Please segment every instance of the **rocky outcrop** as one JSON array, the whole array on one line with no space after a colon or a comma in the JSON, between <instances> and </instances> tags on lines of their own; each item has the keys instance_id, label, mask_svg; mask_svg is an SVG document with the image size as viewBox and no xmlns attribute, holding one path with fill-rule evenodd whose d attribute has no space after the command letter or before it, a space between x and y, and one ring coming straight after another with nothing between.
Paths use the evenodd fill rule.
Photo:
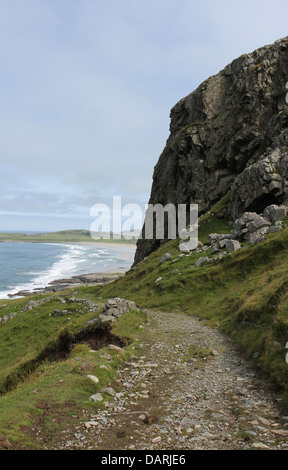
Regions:
<instances>
[{"instance_id":1,"label":"rocky outcrop","mask_svg":"<svg viewBox=\"0 0 288 470\"><path fill-rule=\"evenodd\" d=\"M100 321L103 323L110 322L114 322L118 318L131 309L137 309L135 302L120 298L116 297L117 298L109 299L106 301L105 306L102 312L99 316Z\"/></svg>"},{"instance_id":2,"label":"rocky outcrop","mask_svg":"<svg viewBox=\"0 0 288 470\"><path fill-rule=\"evenodd\" d=\"M154 170L153 181L149 203L154 205L158 202L164 206L169 203L176 204L198 204L200 215L208 210L213 204L230 191L231 195L228 207L228 215L233 221L238 218L245 212L261 211L269 204L282 204L288 197L288 179L287 175L288 155L288 108L286 100L286 84L288 80L288 36L269 46L265 46L251 53L243 55L235 60L216 75L206 80L192 93L178 102L171 110L170 136ZM135 264L160 245L160 240L145 240L144 236L138 242L135 257Z\"/></svg>"},{"instance_id":3,"label":"rocky outcrop","mask_svg":"<svg viewBox=\"0 0 288 470\"><path fill-rule=\"evenodd\" d=\"M204 264L214 262L219 260L226 256L231 252L237 251L248 244L249 245L257 244L265 240L266 234L278 232L286 225L285 217L287 216L288 210L287 206L270 205L265 208L262 214L258 214L255 212L246 212L234 221L233 228L230 233L224 234L213 233L209 234L205 246L196 248L196 253L207 253L209 248L212 257L206 256L201 257L196 261L195 266L200 267ZM179 249L181 248L179 244Z\"/></svg>"}]
</instances>

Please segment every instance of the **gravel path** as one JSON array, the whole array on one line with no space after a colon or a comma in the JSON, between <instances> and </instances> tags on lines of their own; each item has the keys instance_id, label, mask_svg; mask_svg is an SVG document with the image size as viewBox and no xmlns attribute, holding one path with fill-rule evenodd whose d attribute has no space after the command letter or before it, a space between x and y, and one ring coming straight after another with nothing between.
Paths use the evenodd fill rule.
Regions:
<instances>
[{"instance_id":1,"label":"gravel path","mask_svg":"<svg viewBox=\"0 0 288 470\"><path fill-rule=\"evenodd\" d=\"M205 323L190 316L152 311L148 311L148 324L144 327L140 336L141 346L141 357L134 356L118 374L116 381L107 392L111 394L104 407L94 414L83 413L83 421L69 438L61 439L57 449L139 450L230 450L261 449L288 450L288 416L282 416L275 401L266 386L240 355L229 340L215 329L206 326Z\"/></svg>"}]
</instances>

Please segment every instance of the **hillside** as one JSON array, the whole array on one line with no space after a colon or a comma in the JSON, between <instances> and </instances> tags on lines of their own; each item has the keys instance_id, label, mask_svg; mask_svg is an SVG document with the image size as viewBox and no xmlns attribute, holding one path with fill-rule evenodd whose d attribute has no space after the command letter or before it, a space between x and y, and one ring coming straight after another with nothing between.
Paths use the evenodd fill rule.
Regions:
<instances>
[{"instance_id":1,"label":"hillside","mask_svg":"<svg viewBox=\"0 0 288 470\"><path fill-rule=\"evenodd\" d=\"M121 393L120 382L115 379L130 363L134 364L131 374L137 373L136 365L146 353L146 362L150 352L143 350L144 335L152 336L150 348L159 341L154 323L147 327L151 309L169 314L177 326L177 314L189 324L189 317L202 320L208 329L223 331L224 338L230 338L250 363L246 367L261 373L263 390L270 384L272 394L286 413L288 408L288 366L286 361L288 330L287 301L288 271L287 265L288 245L288 230L284 219L282 231L267 234L265 240L258 244L249 245L244 242L242 248L213 263L194 266L203 253L192 252L184 254L179 251L179 240L169 241L128 272L124 277L104 287L79 287L52 295L41 295L1 302L0 345L1 372L0 383L1 390L0 405L1 444L3 448L58 448L53 436L58 432L77 433L80 423L93 421L92 416L104 416L113 404L120 409L120 397L109 396L109 387ZM226 198L201 219L199 234L204 246L208 233L226 233L231 227L226 220L216 218L228 202ZM196 359L201 371L208 355L207 367L217 361L211 352L220 346L203 347L200 334L194 346L187 346L183 359L186 367ZM137 307L129 310L112 323L102 321L106 299L120 297L136 303ZM145 400L140 392L134 395L130 389L130 395L140 400L138 408L130 405L128 409L156 411L160 403L154 400ZM263 444L277 449L286 438L285 421L277 424L282 431L273 445L266 440ZM248 435L237 432L237 448L245 448ZM184 329L174 337L178 345L189 341ZM105 396L105 405L90 400L97 392ZM77 448L85 448L84 440L69 436ZM165 448L163 441L152 444L152 448ZM168 380L165 384L167 394L174 383ZM269 421L275 412L270 411L262 417ZM168 251L171 257L164 262L159 261ZM169 358L165 355L164 370L169 366ZM156 351L149 360L158 362ZM230 448L221 439L220 448ZM169 343L169 327L167 323L166 330ZM211 247L205 253L210 257ZM179 391L183 387L177 380Z\"/></svg>"},{"instance_id":2,"label":"hillside","mask_svg":"<svg viewBox=\"0 0 288 470\"><path fill-rule=\"evenodd\" d=\"M170 136L155 168L150 203L199 204L199 244L192 249L182 245L179 239L138 240L134 265L123 276L107 285L80 285L56 293L36 294L23 298L0 301L0 449L225 449L287 449L288 419L288 188L287 180L288 109L285 97L288 72L288 39L284 38L271 45L240 57L175 105L171 111ZM65 231L52 234L23 235L2 234L0 240L19 241L88 241L90 234L84 231Z\"/></svg>"},{"instance_id":3,"label":"hillside","mask_svg":"<svg viewBox=\"0 0 288 470\"><path fill-rule=\"evenodd\" d=\"M287 157L288 139L287 135L288 117L288 107L285 97L287 93L286 85L288 74L288 37L282 39L236 59L217 74L204 81L197 89L181 100L170 111L170 133L165 146L155 166L149 203L153 205L158 204L186 204L188 210L190 203L198 204L200 216L206 212L230 190L231 196L227 210L228 219L234 220L246 211L255 211L262 212L265 206L273 203L282 204L287 198ZM159 246L160 241L156 239L151 240L143 238L138 241L135 262L140 261Z\"/></svg>"}]
</instances>

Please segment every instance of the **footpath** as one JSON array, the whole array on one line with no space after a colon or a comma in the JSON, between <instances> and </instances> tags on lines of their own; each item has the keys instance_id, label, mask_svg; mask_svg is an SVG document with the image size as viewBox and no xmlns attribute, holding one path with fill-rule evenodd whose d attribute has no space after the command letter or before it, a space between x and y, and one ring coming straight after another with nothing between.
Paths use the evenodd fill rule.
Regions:
<instances>
[{"instance_id":1,"label":"footpath","mask_svg":"<svg viewBox=\"0 0 288 470\"><path fill-rule=\"evenodd\" d=\"M272 394L267 385L241 356L229 339L217 330L190 316L156 311L147 311L148 324L144 326L139 337L141 344L141 356L133 356L118 373L116 380L106 391L109 398L94 414L83 411L83 419L76 429L68 430L60 436L57 449L104 450L245 450L253 449L266 450L288 450L288 416L283 415L279 407L279 399Z\"/></svg>"}]
</instances>

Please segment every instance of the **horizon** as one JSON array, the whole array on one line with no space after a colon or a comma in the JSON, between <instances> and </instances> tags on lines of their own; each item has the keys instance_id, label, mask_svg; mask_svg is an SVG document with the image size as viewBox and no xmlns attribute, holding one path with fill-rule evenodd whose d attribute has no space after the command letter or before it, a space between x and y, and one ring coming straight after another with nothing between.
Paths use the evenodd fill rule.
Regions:
<instances>
[{"instance_id":1,"label":"horizon","mask_svg":"<svg viewBox=\"0 0 288 470\"><path fill-rule=\"evenodd\" d=\"M216 74L238 57L287 36L286 14L288 6L284 0L275 0L272 5L268 0L249 2L245 0L240 4L222 0L208 0L205 5L189 0L182 0L181 9L175 0L141 1L122 0L121 5L114 0L103 3L84 0L75 3L68 0L26 0L25 5L19 0L2 1L0 24L1 44L0 48L1 106L0 115L2 134L0 149L2 157L2 183L0 193L0 228L9 227L11 231L29 231L52 232L82 227L88 231L92 221L89 209L100 202L111 206L112 195L120 194L125 204L145 205L149 200L154 168L169 136L170 110L181 99L194 91L203 81Z\"/></svg>"}]
</instances>

